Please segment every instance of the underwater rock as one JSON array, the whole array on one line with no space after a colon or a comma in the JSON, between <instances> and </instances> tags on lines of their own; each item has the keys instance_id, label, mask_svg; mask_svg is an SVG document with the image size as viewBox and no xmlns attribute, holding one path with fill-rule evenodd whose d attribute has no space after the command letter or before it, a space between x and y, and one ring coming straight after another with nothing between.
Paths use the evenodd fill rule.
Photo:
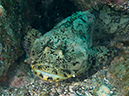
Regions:
<instances>
[{"instance_id":1,"label":"underwater rock","mask_svg":"<svg viewBox=\"0 0 129 96\"><path fill-rule=\"evenodd\" d=\"M0 21L0 82L2 77L6 77L8 70L10 66L10 65L14 64L15 61L23 54L23 50L20 49L22 49L20 43L19 43L21 39L21 37L19 33L21 26L22 25L11 26L16 24L14 23L13 23L11 19L12 19L13 17L12 15L12 18L11 17L12 14L11 13L9 18L7 14L6 15L6 11L2 6L1 4L0 7L3 8L1 12ZM16 22L18 23L21 21L19 20Z\"/></svg>"},{"instance_id":2,"label":"underwater rock","mask_svg":"<svg viewBox=\"0 0 129 96\"><path fill-rule=\"evenodd\" d=\"M64 82L59 83L52 82L47 82L43 80L37 80L32 76L34 82L29 83L24 86L25 87L17 88L12 88L0 87L0 95L20 95L18 96L25 95L52 95L50 94L57 96L60 94L65 95L69 94L82 95L88 95L92 94L93 96L97 94L97 92L101 93L106 92L106 91L102 90L103 88L107 90L107 91L104 95L108 93L111 95L116 95L120 96L124 94L125 96L129 94L128 89L129 89L128 84L129 84L128 79L129 74L128 73L129 70L128 65L128 53L129 55L128 47L129 45L128 18L129 15L124 11L116 11L109 6L105 5L98 5L100 6L95 6L92 8L88 10L91 15L92 13L91 18L94 18L94 21L92 22L95 27L93 28L92 26L88 29L94 29L92 37L91 41L84 40L84 37L83 40L85 45L85 41L87 43L86 47L87 48L82 51L86 50L87 59L85 59L86 63L83 64L88 64L87 69L84 69L87 67L81 68L73 67L77 72L75 70L75 76L80 78L85 77L88 73L88 77L92 76L95 79L91 78L84 80L86 81L80 82L78 81L76 85L74 87L70 82L70 86L68 86L68 83ZM27 54L30 58L29 59L34 61L32 67L34 71L38 69L39 70L37 75L42 78L42 74L44 71L51 72L50 69L52 68L47 68L47 63L43 67L41 56L42 58L44 53L47 55L44 62L49 62L50 60L49 59L55 60L54 59L53 57L57 58L59 63L57 65L64 62L60 61L69 54L73 58L67 59L75 62L71 59L81 58L80 53L78 57L77 56L74 52L69 51L71 45L72 47L77 49L85 46L82 44L80 47L80 37L76 34L72 35L70 35L72 31L75 27L71 28L72 25L73 27L73 22L77 20L78 19L82 20L83 15L81 15L74 14L68 18L70 18L71 19L67 21L67 17L63 22L63 26L61 22L57 25L61 25L59 27L55 26L52 30L47 33L49 35L41 35L38 30L32 28L25 30L28 32L26 37L25 38L24 47ZM63 50L66 48L67 49L63 42L61 42L60 43L62 34L60 34L62 32L66 31L66 29L69 33L67 34L71 36L71 37L68 36L73 43L74 44L67 42L68 48L68 51ZM115 43L121 42L123 43L122 48L119 46L114 46L116 47L125 50L119 56L115 58L113 57L117 55L117 51L115 47L105 46L112 42L111 40L115 40L117 42ZM4 54L10 55L6 53L3 53L7 50L6 49L5 45L6 43L2 39L2 44L0 40L0 63L7 58L3 58ZM111 63L110 67L108 69L109 72L105 71L104 72L100 71L103 67L108 66L108 64L114 58L114 59ZM9 30L13 29L13 31L9 31L12 33L10 34L15 33L14 29L19 26L14 27L14 23L10 26L6 28ZM50 79L47 81L52 81L53 78L48 78L49 77L47 76L51 74L45 74L44 80L45 78ZM72 41L73 39L74 41L73 36L79 37L78 38L79 42ZM37 56L32 56L31 50L34 49ZM40 44L42 40L47 45L40 46ZM99 71L96 73L100 73L99 76L93 75L95 71ZM54 43L49 43L52 42L51 40L59 40L58 42ZM18 84L13 87L15 87L19 86L19 87L24 85L20 85L20 82L15 84ZM17 41L12 41L12 37L17 35L12 35L11 34L10 41L15 42ZM40 49L44 51L41 53L37 53L39 48ZM13 78L15 79L13 83L17 82L18 79L18 81L21 79ZM114 86L113 88L109 86L111 84L117 87L117 90ZM48 38L53 36L57 37L54 39ZM17 20L13 17L11 22ZM69 70L62 70L65 71L69 71L72 65L70 65ZM57 74L55 75L50 75L53 76L58 76L61 74ZM5 65L10 66L9 63L5 63ZM5 36L9 32L3 31L5 32ZM47 38L50 42L45 42ZM76 31L74 31L79 33L80 36L81 32ZM1 69L1 75L4 73ZM86 22L90 22L88 18ZM53 65L49 63L53 63L53 62L48 63L52 66L54 66ZM82 25L76 28L80 28L83 24L81 24ZM14 46L10 48L13 50ZM89 85L87 81L91 82ZM19 0L12 0L15 1L21 1ZM64 66L59 66L59 68L63 67ZM1 68L2 70L3 68L3 64ZM7 66L5 69L8 70ZM7 21L11 20L9 19L9 17ZM87 23L83 25L88 25ZM61 27L63 27L62 30L61 29L60 31ZM18 34L19 38L20 40L20 36ZM4 37L5 41L6 41L6 38ZM45 69L42 70L41 67ZM9 1L7 0L2 0L5 1ZM61 40L64 41L68 41L66 40ZM55 77L54 77L55 80L57 78ZM83 1L85 0L81 0L79 1ZM83 12L79 12L81 13L83 14ZM80 23L74 22L78 24ZM56 33L60 33L58 34L54 34ZM55 48L54 50L51 48ZM108 73L108 77L107 79L107 75ZM64 33L63 36L65 37ZM54 72L56 73L55 69ZM103 77L102 72L104 75ZM0 36L2 36L1 33ZM45 39L42 38L45 37ZM69 87L72 86L72 88ZM13 15L16 16L18 15ZM64 22L66 21L67 23ZM0 33L2 32L1 30ZM19 30L18 33L20 32ZM36 44L38 45L33 45ZM56 46L51 46L54 45ZM99 46L102 45L104 46ZM36 46L38 47L33 47ZM18 52L19 53L22 51ZM75 53L77 52L76 50ZM72 53L67 53L70 52ZM84 54L86 53L81 53ZM11 65L13 64L12 62ZM5 74L7 73L6 71ZM102 80L97 80L100 79Z\"/></svg>"},{"instance_id":3,"label":"underwater rock","mask_svg":"<svg viewBox=\"0 0 129 96\"><path fill-rule=\"evenodd\" d=\"M2 18L5 13L5 11L2 5L0 5L0 18L1 16Z\"/></svg>"},{"instance_id":4,"label":"underwater rock","mask_svg":"<svg viewBox=\"0 0 129 96\"><path fill-rule=\"evenodd\" d=\"M25 26L29 25L36 29L37 29L41 32L44 33L50 30L58 23L65 18L69 16L73 13L77 11L77 7L75 6L74 5L71 1L67 0L28 0L26 1L25 1L23 5L22 4L24 10L23 11L24 22L26 22Z\"/></svg>"},{"instance_id":5,"label":"underwater rock","mask_svg":"<svg viewBox=\"0 0 129 96\"><path fill-rule=\"evenodd\" d=\"M110 94L110 90L107 86L103 85L101 86L100 87L97 92L96 92L98 96L110 96L109 92Z\"/></svg>"},{"instance_id":6,"label":"underwater rock","mask_svg":"<svg viewBox=\"0 0 129 96\"><path fill-rule=\"evenodd\" d=\"M105 4L109 5L117 10L121 10L129 12L129 1L127 0L79 0L81 1L75 0L70 0L72 3L73 1L73 3L79 10L84 11L88 10L90 8L94 7L96 5L101 5Z\"/></svg>"},{"instance_id":7,"label":"underwater rock","mask_svg":"<svg viewBox=\"0 0 129 96\"><path fill-rule=\"evenodd\" d=\"M98 45L96 44L104 45L108 45L111 40L122 41L128 40L129 32L128 33L129 27L129 23L128 25L129 19L129 13L128 13L124 11L118 10L116 12L116 9L106 5L97 5L88 10L94 14L96 18L95 22L96 22L94 29L93 40L93 45Z\"/></svg>"},{"instance_id":8,"label":"underwater rock","mask_svg":"<svg viewBox=\"0 0 129 96\"><path fill-rule=\"evenodd\" d=\"M119 94L118 95L118 96L125 95L123 96L128 96L129 92L129 65L128 67L129 63L129 45L126 45L123 43L114 42L114 45L124 50L121 52L120 53L117 57L114 58L114 60L112 60L110 67L108 69L108 73L107 75L109 79L109 81L112 85L116 87Z\"/></svg>"}]
</instances>

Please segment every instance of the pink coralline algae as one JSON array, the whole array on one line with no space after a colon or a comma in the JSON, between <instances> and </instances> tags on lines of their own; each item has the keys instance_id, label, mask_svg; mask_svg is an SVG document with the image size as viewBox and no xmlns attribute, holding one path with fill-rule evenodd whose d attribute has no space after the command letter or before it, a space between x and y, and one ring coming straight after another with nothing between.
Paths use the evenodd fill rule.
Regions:
<instances>
[{"instance_id":1,"label":"pink coralline algae","mask_svg":"<svg viewBox=\"0 0 129 96\"><path fill-rule=\"evenodd\" d=\"M4 14L4 10L3 6L0 5L0 16L1 18Z\"/></svg>"},{"instance_id":2,"label":"pink coralline algae","mask_svg":"<svg viewBox=\"0 0 129 96\"><path fill-rule=\"evenodd\" d=\"M123 2L128 1L126 0L115 0L114 3L123 4Z\"/></svg>"},{"instance_id":3,"label":"pink coralline algae","mask_svg":"<svg viewBox=\"0 0 129 96\"><path fill-rule=\"evenodd\" d=\"M30 81L26 78L27 77L23 75L26 75L22 72L18 72L20 73L16 76L15 75L9 86L12 87L20 88L21 87L28 83Z\"/></svg>"},{"instance_id":4,"label":"pink coralline algae","mask_svg":"<svg viewBox=\"0 0 129 96\"><path fill-rule=\"evenodd\" d=\"M25 3L24 0L1 0L0 3L0 16L0 83L1 81L0 90L0 95L3 96L13 95L14 91L15 90L9 90L15 88L16 89L15 91L19 91L20 95L17 94L17 96L37 96L33 94L37 94L39 96L58 96L61 94L60 96L73 96L77 95L73 93L82 94L84 94L88 96L92 90L96 93L93 95L97 94L102 93L101 96L105 96L103 92L106 92L110 94L116 91L112 91L110 86L105 86L110 84L116 87L116 88L119 92L119 96L128 96L129 92L129 79L128 81L129 75L129 65L128 67L129 61L129 24L125 24L123 27L119 26L117 26L122 28L122 32L121 30L116 30L117 34L114 33L113 39L116 43L121 42L121 46L114 44L113 46L117 47L119 49L123 49L123 50L119 56L115 57L108 69L107 68L108 72L106 71L99 71L100 75L93 75L91 76L95 78L89 78L85 80L83 81L85 82L79 82L80 77L76 77L78 85L72 86L70 92L70 87L68 87L68 83L64 82L56 84L50 82L46 82L42 80L37 80L40 79L36 77L36 79L32 76L31 76L32 71L27 71L31 68L27 66L27 68L21 71L20 70L15 68L19 72L15 72L14 76L9 76L12 71L13 69L11 65L17 64L16 65L20 68L28 64L23 64L25 65L20 65L19 62L23 62L23 60L25 56L22 46L22 37L24 37L28 31L25 32L27 26L29 25L35 27L39 26L39 22L42 18L45 23L42 23L43 26L36 28L40 31L45 30L41 27L45 26L46 30L49 30L46 28L51 28L51 24L57 24L53 22L52 23L51 18L55 16L48 14L51 12L50 11L55 14L56 14L55 19L52 19L52 20L59 21L64 18L62 17L63 13L68 13L69 12L65 10L61 11L62 13L53 11L52 9L55 7L57 11L58 11L58 6L60 6L61 5L56 6L54 5L55 2L53 1L58 1L63 2L59 0L27 0L28 3ZM119 16L113 15L115 17L129 18L126 16L129 16L126 12L129 12L129 5L128 0L62 0L65 1L70 1L75 5L74 9L75 8L77 7L78 11L85 11L89 9L90 7L92 11L92 8L96 9L95 5L108 5L112 7L114 7L114 9L122 9L118 14L120 13L120 15ZM2 81L5 83L9 81L9 86L7 90L2 86ZM7 95L1 94L2 91L9 95ZM48 18L48 20L44 20L44 16ZM106 81L110 82L105 84L104 80L108 80ZM73 22L75 18L75 17L70 20ZM32 78L34 82L30 83L31 79ZM94 88L90 87L91 85L96 88L94 91ZM24 86L27 92L24 91L23 86ZM35 20L34 24L32 24L33 20L34 19L35 19ZM54 92L58 92L59 93L55 95ZM64 8L60 7L59 8L60 9L66 9ZM41 1L41 5L40 6L39 1ZM8 76L12 78L7 79ZM35 18L37 15L38 19L36 19ZM100 13L100 10L95 10L95 11L99 11ZM101 23L103 19L98 23ZM101 89L107 89L105 90L99 90ZM53 95L50 95L50 91ZM36 6L31 6L33 5L38 5ZM101 35L100 37L101 37L105 35ZM104 40L100 38L99 40ZM105 42L107 43L105 44L109 43L111 42ZM88 85L88 82L92 82L90 83ZM72 9L71 7L72 12L74 12ZM31 74L28 76L27 75L27 74ZM50 6L53 6L54 4L53 8ZM118 11L116 10L116 14ZM111 37L107 35L109 38ZM32 77L30 78L28 77L30 76ZM69 24L72 22L67 23ZM55 87L55 90L51 90L54 89ZM65 5L64 2L63 5ZM107 78L108 76L109 80ZM39 14L36 13L41 13ZM104 16L103 14L102 17ZM116 19L117 20L120 18ZM107 31L110 33L108 30ZM100 74L105 74L103 75Z\"/></svg>"}]
</instances>

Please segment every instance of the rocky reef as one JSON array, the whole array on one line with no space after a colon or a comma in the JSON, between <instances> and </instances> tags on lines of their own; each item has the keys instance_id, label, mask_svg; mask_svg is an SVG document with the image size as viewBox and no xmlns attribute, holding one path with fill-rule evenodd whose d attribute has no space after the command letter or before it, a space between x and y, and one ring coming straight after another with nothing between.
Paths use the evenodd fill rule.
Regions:
<instances>
[{"instance_id":1,"label":"rocky reef","mask_svg":"<svg viewBox=\"0 0 129 96\"><path fill-rule=\"evenodd\" d=\"M114 16L114 22L119 22L121 17L124 23L129 17L128 11L128 0L69 0L36 0L38 1L32 0L26 0L26 2L22 0L1 0L0 3L0 95L4 95L6 96L10 95L19 96L23 95L26 96L32 96L36 95L43 96L75 96L81 95L88 96L112 96L110 95L117 96L128 96L129 92L129 66L128 68L129 60L129 22L127 22L118 27L117 26L118 30L116 30L117 23L109 25L107 22L109 21L104 15L107 11L109 16ZM85 74L82 74L83 77L79 76L76 78L71 78L67 80L58 82L50 82L44 81L40 79L32 73L30 66L23 61L28 57L30 53L24 49L23 50L24 43L23 41L25 36L30 32L38 32L40 31L43 36L46 33L59 23L60 21L69 16L77 11L85 11L89 9L89 12L94 13L95 17L99 16L102 17L98 19L94 22L102 21L97 24L100 27L96 27L95 32L93 35L93 39L92 43L97 49L97 46L104 46L109 45L110 47L114 47L119 50L119 54L114 58L110 59L111 62L109 66L104 66L95 72L91 73L94 67L92 67L88 70L88 74L85 78ZM105 5L111 9L109 11L106 6L104 10L100 7ZM98 5L101 10L102 11L98 10ZM99 13L104 13L100 16ZM30 48L25 48L30 51ZM106 27L106 23L109 28ZM70 20L77 19L74 18ZM99 58L97 62L100 60ZM99 65L94 65L97 66Z\"/></svg>"},{"instance_id":2,"label":"rocky reef","mask_svg":"<svg viewBox=\"0 0 129 96\"><path fill-rule=\"evenodd\" d=\"M4 80L5 76L6 77L8 70L10 66L10 65L14 64L17 59L21 56L22 56L24 52L23 51L19 42L21 42L21 24L22 24L21 20L22 18L18 15L16 15L16 14L12 9L13 13L8 14L6 10L4 9L2 5L0 5L0 66L1 64L0 69L0 79ZM15 22L16 21L18 22Z\"/></svg>"}]
</instances>

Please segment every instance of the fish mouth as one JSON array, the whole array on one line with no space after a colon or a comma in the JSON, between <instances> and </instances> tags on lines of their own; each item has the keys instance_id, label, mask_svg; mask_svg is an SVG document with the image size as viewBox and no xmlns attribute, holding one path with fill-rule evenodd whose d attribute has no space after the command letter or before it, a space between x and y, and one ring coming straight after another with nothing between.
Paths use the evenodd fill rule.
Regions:
<instances>
[{"instance_id":1,"label":"fish mouth","mask_svg":"<svg viewBox=\"0 0 129 96\"><path fill-rule=\"evenodd\" d=\"M35 72L34 72L37 76L46 81L57 81L65 79L68 79L65 77L61 76L50 73L39 70L35 70Z\"/></svg>"},{"instance_id":2,"label":"fish mouth","mask_svg":"<svg viewBox=\"0 0 129 96\"><path fill-rule=\"evenodd\" d=\"M55 81L55 82L66 79L71 78L69 77L74 77L75 76L75 72L72 70L67 69L63 69L51 68L49 66L49 69L43 69L45 70L41 69L38 69L38 67L34 67L34 65L32 68L35 75L36 75L40 78L46 81Z\"/></svg>"}]
</instances>

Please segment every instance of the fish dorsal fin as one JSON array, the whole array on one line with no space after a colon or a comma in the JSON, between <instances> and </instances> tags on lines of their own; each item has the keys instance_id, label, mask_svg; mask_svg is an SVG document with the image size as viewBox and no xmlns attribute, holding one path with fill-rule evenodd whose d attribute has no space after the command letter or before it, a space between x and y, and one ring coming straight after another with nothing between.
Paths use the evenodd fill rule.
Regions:
<instances>
[{"instance_id":1,"label":"fish dorsal fin","mask_svg":"<svg viewBox=\"0 0 129 96\"><path fill-rule=\"evenodd\" d=\"M30 27L32 26L28 26L26 29L27 34L24 38L24 41L23 46L28 56L30 55L30 51L33 44L35 40L41 36L41 33L37 30Z\"/></svg>"}]
</instances>

